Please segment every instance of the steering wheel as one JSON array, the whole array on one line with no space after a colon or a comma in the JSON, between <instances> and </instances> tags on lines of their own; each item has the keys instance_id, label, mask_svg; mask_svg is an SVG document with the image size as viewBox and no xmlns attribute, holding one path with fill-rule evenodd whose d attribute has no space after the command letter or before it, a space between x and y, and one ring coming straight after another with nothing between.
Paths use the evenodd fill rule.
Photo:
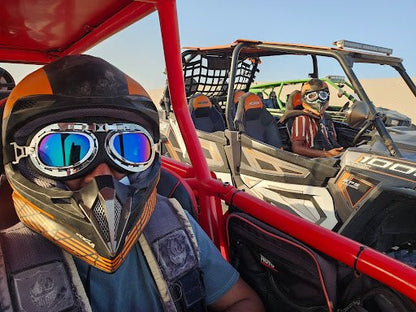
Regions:
<instances>
[{"instance_id":1,"label":"steering wheel","mask_svg":"<svg viewBox=\"0 0 416 312\"><path fill-rule=\"evenodd\" d=\"M367 120L365 123L355 136L352 142L352 146L356 146L359 141L360 141L362 137L366 132L368 130L373 126L373 121L371 120Z\"/></svg>"},{"instance_id":2,"label":"steering wheel","mask_svg":"<svg viewBox=\"0 0 416 312\"><path fill-rule=\"evenodd\" d=\"M343 106L340 111L340 112L344 112L350 107L350 103L348 100Z\"/></svg>"}]
</instances>

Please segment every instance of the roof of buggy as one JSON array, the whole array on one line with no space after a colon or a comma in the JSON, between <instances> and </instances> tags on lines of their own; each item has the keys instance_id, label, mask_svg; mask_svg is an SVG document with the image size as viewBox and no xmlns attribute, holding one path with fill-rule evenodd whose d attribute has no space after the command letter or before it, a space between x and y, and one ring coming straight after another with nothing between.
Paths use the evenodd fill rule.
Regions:
<instances>
[{"instance_id":1,"label":"roof of buggy","mask_svg":"<svg viewBox=\"0 0 416 312\"><path fill-rule=\"evenodd\" d=\"M80 53L92 47L115 33L156 10L157 0L136 1L132 0L41 0L34 1L29 0L15 0L11 1L3 1L0 13L0 62L13 62L43 64L50 62L59 57L64 55Z\"/></svg>"}]
</instances>

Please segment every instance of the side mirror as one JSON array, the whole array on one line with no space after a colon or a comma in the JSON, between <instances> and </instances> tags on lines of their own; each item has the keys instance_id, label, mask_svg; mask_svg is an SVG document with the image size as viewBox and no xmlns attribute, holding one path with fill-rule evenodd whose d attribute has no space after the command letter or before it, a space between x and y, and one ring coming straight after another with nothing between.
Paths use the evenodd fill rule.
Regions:
<instances>
[{"instance_id":1,"label":"side mirror","mask_svg":"<svg viewBox=\"0 0 416 312\"><path fill-rule=\"evenodd\" d=\"M346 120L349 125L350 126L354 128L358 128L362 127L369 117L370 113L368 106L365 102L361 101L355 101L345 112L346 116Z\"/></svg>"}]
</instances>

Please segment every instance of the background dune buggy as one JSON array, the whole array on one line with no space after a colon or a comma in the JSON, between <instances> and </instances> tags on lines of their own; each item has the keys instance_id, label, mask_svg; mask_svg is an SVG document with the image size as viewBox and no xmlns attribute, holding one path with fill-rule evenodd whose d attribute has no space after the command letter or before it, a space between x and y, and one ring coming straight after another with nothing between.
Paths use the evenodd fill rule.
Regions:
<instances>
[{"instance_id":1,"label":"background dune buggy","mask_svg":"<svg viewBox=\"0 0 416 312\"><path fill-rule=\"evenodd\" d=\"M416 238L416 214L413 208L416 203L416 164L413 160L415 155L415 134L410 119L403 115L390 111L383 115L372 103L355 72L355 67L361 63L388 65L398 72L412 94L416 96L416 87L404 69L401 59L380 53L347 49L239 40L230 45L206 48L190 48L182 53L184 77L187 97L191 99L197 94L207 95L213 104L210 109L188 106L196 126L199 140L210 168L220 178L251 194L315 223L385 252L390 252L392 248L414 245ZM291 152L287 125L278 122L280 114L275 111L284 109L288 92L276 92L281 97L273 104L270 98L270 90L292 84L298 84L306 80L258 85L252 85L261 74L262 65L269 66L268 59L288 56L307 58L310 62L304 70L306 77L320 77L320 63L330 59L338 65L335 77L324 78L335 90L331 93L333 98L340 93L344 111L333 111L339 143L347 149L341 157L325 159L312 159L297 155ZM177 160L188 161L187 154L183 148L182 139L177 129L175 117L170 110L169 95L166 89L162 102L162 131L165 135L164 150L165 154ZM244 109L239 110L233 95L237 90L250 91L263 92L264 109L251 110L250 118ZM281 146L273 145L264 134L271 129L280 138ZM223 129L219 128L207 131L206 123L217 121L220 115L224 120ZM249 117L257 129L251 129L249 123L244 124ZM268 115L274 115L275 122L271 123ZM339 78L340 74L347 77L347 82ZM351 90L341 89L346 85ZM258 114L258 121L252 116ZM355 126L351 127L345 121Z\"/></svg>"},{"instance_id":2,"label":"background dune buggy","mask_svg":"<svg viewBox=\"0 0 416 312\"><path fill-rule=\"evenodd\" d=\"M266 107L271 114L279 118L283 115L286 109L286 103L291 92L295 90L300 90L303 83L310 79L299 79L297 80L282 81L267 83L253 84L249 91L261 96ZM330 105L325 112L330 114L333 120L348 123L347 119L350 106L358 100L358 96L354 94L354 90L351 84L348 83L343 76L328 76L320 78L328 84L331 96ZM376 111L380 114L381 118L386 126L404 126L411 127L411 118L397 111L382 107L376 107Z\"/></svg>"}]
</instances>

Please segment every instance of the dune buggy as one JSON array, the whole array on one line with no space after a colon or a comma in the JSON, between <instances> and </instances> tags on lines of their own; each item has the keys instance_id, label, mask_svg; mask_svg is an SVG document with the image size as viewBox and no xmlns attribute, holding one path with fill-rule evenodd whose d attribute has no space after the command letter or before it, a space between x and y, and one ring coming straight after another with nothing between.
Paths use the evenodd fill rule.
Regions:
<instances>
[{"instance_id":1,"label":"dune buggy","mask_svg":"<svg viewBox=\"0 0 416 312\"><path fill-rule=\"evenodd\" d=\"M355 150L340 160L321 162L300 158L287 151L273 148L251 138L228 125L228 130L217 133L198 131L203 149L200 145L186 103L194 87L193 81L185 77L186 89L183 78L175 0L149 0L143 1L121 0L92 0L87 3L77 0L50 1L17 0L4 2L0 36L0 61L23 64L46 64L59 57L86 51L98 43L155 11L159 13L170 93L166 105L170 123L164 123L168 140L164 146L172 157L177 153L190 161L191 165L163 157L159 193L175 198L186 208L195 213L196 219L223 254L260 295L268 311L349 311L358 304L370 311L379 311L374 305L374 296L361 297L362 290L354 292L345 284L353 285L364 276L375 279L370 284L396 300L388 302L404 303L408 312L414 310L411 300L416 301L416 270L373 249L311 223L281 208L289 209L288 204L273 205L249 194L250 187L253 191L267 170L272 197L273 187L295 182L304 190L302 196L307 202L314 190L322 189L322 197L330 202L329 193L324 187L338 175L345 175L338 180L339 189L352 198L357 214L368 209L359 209L360 203L366 202L365 187L372 198L382 203L382 199L390 200L385 191L388 185L379 183L384 171L392 175L389 191L397 197L397 187L402 193L398 210L402 209L403 199L412 204L413 164L401 159ZM53 291L55 283L50 279L41 278L33 287L25 287L28 298L46 305L45 299L62 301L61 290ZM0 228L4 230L18 222L13 212L10 187L3 178L1 186ZM230 177L229 170L237 170L233 183L254 183L244 192L215 178L205 160ZM19 301L6 295L13 286L11 280L5 278L0 281L3 293L0 299L0 306L8 311L19 309ZM214 56L211 66L228 73L229 65L238 66L245 58L224 58ZM236 76L223 75L225 80L214 89L221 93L219 105L232 96L233 88L227 92L227 85L234 85ZM266 162L271 158L278 164L282 175L276 180L274 168ZM254 176L250 162L257 158L260 165L259 177ZM26 260L30 258L21 247L16 250L20 259ZM168 135L172 129L181 129L182 135L177 137ZM242 66L252 73L250 66L257 66L255 61ZM2 262L1 273L13 263ZM379 190L383 198L379 200L374 195L374 189ZM79 244L84 243L79 236L69 238ZM5 255L6 246L2 243L1 261ZM399 153L397 146L390 145L391 152ZM369 169L362 175L357 166ZM70 300L64 311L73 310ZM399 186L396 180L408 182ZM6 74L3 79L13 84ZM345 126L347 132L357 133ZM181 146L186 146L187 152L182 151ZM246 150L252 156L246 159ZM349 268L347 280L345 268ZM246 82L243 89L249 90ZM363 91L357 91L361 98ZM384 134L379 137L386 141ZM376 119L376 127L381 127ZM234 141L240 144L236 148ZM359 278L357 272L363 273Z\"/></svg>"},{"instance_id":2,"label":"dune buggy","mask_svg":"<svg viewBox=\"0 0 416 312\"><path fill-rule=\"evenodd\" d=\"M392 110L382 114L372 103L356 74L356 66L362 64L387 65L397 71L411 93L416 97L416 87L404 69L401 59L388 55L378 47L363 45L357 48L378 48L377 53L343 47L324 47L239 40L229 45L206 48L190 48L182 53L183 69L187 97L190 101L189 107L205 157L211 170L221 179L253 195L312 222L385 252L389 252L398 246L413 246L416 238L415 220L416 188L415 135L410 119ZM291 90L286 91L285 87L300 88L301 83L312 77L321 77L320 64L326 65L330 60L330 71L337 70L335 75L323 77L333 89L331 97L339 93L342 105L331 109L339 141L346 150L340 158L312 159L291 153L289 134L286 124L279 122L280 112L286 109L285 103ZM304 79L282 83L254 84L271 63L270 59L283 58L283 62L300 57L308 65L304 69ZM162 102L162 130L165 136L164 151L169 157L182 161L189 161L173 114L170 108L169 93L165 92ZM242 107L243 102L237 102L234 96L237 92L250 90L261 93L263 105L254 108ZM202 95L206 96L205 100L196 105L197 98Z\"/></svg>"}]
</instances>

